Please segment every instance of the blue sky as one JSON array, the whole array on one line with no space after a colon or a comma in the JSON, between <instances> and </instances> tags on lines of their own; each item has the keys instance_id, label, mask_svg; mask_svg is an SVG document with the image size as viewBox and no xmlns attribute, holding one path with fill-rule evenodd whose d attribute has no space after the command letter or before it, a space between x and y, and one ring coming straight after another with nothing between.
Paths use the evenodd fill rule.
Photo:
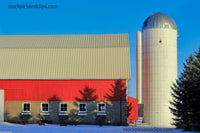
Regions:
<instances>
[{"instance_id":1,"label":"blue sky","mask_svg":"<svg viewBox=\"0 0 200 133\"><path fill-rule=\"evenodd\" d=\"M131 62L131 79L129 82L130 96L136 97L136 32L142 29L143 23L148 16L154 13L159 12L163 13L171 17L176 22L178 30L178 69L178 76L183 69L183 63L190 54L197 50L200 45L200 0L169 0L165 1L157 0L140 0L136 1L132 0L1 0L0 7L0 35L55 35L88 34L109 34L128 33L129 37ZM24 5L30 4L53 5L57 5L59 8L51 9L12 9L8 8L8 5L17 5L15 4Z\"/></svg>"}]
</instances>

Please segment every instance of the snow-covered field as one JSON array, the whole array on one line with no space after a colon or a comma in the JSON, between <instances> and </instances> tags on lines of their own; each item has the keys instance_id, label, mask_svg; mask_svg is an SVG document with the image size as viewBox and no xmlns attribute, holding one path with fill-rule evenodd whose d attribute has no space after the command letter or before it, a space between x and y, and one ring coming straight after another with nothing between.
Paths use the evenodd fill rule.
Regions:
<instances>
[{"instance_id":1,"label":"snow-covered field","mask_svg":"<svg viewBox=\"0 0 200 133\"><path fill-rule=\"evenodd\" d=\"M127 133L132 133L130 132L136 133L134 132L141 133L180 133L183 131L179 129L170 128L166 128L150 127L145 126L141 127L141 126L136 127L128 126L102 126L102 127L95 125L79 125L75 126L71 125L64 126L54 125L48 125L40 126L36 124L29 124L25 125L6 123L8 122L4 122L0 123L0 133L68 133L92 133ZM194 132L182 132L185 133L196 133Z\"/></svg>"}]
</instances>

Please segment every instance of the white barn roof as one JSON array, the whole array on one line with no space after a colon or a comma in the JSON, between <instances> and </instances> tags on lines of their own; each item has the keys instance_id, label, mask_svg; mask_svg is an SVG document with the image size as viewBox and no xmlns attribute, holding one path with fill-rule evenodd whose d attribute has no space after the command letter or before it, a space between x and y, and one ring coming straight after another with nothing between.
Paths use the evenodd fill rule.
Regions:
<instances>
[{"instance_id":1,"label":"white barn roof","mask_svg":"<svg viewBox=\"0 0 200 133\"><path fill-rule=\"evenodd\" d=\"M126 34L113 34L109 35L28 35L6 36L0 36L0 79L66 79L64 80L71 79L83 80L88 79L130 79L130 55L128 35Z\"/></svg>"}]
</instances>

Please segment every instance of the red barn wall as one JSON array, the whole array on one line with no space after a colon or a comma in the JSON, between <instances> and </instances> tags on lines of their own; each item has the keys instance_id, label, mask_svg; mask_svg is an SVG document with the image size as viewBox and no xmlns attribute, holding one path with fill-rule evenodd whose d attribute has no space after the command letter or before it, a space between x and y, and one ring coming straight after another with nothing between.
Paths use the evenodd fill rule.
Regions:
<instances>
[{"instance_id":1,"label":"red barn wall","mask_svg":"<svg viewBox=\"0 0 200 133\"><path fill-rule=\"evenodd\" d=\"M134 120L132 121L138 120L138 100L130 97L128 97L127 107L128 109L126 110L128 110L127 114L130 113L130 114L131 115L127 116L127 120Z\"/></svg>"},{"instance_id":2,"label":"red barn wall","mask_svg":"<svg viewBox=\"0 0 200 133\"><path fill-rule=\"evenodd\" d=\"M87 85L89 88L96 89L96 90L95 94L99 97L94 101L104 101L108 100L104 98L104 97L106 93L110 94L111 84L114 85L114 84L116 80L0 80L0 89L4 89L5 91L5 102L8 101L48 101L48 99L55 95L56 96L62 101L75 101L76 96L77 97L81 97L79 90L83 90ZM125 88L126 86L126 80L121 80L124 85Z\"/></svg>"}]
</instances>

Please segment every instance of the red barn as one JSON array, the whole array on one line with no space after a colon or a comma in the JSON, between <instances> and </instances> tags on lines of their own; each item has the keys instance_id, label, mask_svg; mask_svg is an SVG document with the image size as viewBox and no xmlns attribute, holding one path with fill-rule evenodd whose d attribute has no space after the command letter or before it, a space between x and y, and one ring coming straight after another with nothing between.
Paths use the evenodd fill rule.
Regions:
<instances>
[{"instance_id":1,"label":"red barn","mask_svg":"<svg viewBox=\"0 0 200 133\"><path fill-rule=\"evenodd\" d=\"M127 121L127 82L130 78L130 53L128 35L126 34L113 34L111 35L36 35L4 36L0 36L0 92L1 106L0 110L1 114L0 119L10 122L23 123L36 123L40 122L59 123L82 124L121 124L125 125Z\"/></svg>"}]
</instances>

